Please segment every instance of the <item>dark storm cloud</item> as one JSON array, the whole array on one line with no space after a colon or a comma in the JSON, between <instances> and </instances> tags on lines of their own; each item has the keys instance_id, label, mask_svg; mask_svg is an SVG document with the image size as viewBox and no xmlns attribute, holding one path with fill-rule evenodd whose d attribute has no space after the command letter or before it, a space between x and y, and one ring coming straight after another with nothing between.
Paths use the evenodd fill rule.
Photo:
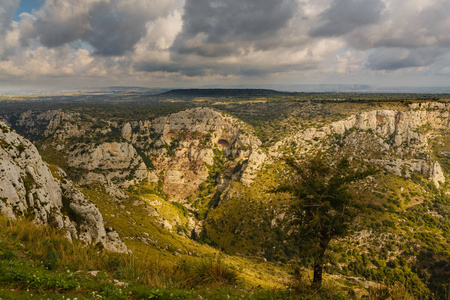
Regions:
<instances>
[{"instance_id":1,"label":"dark storm cloud","mask_svg":"<svg viewBox=\"0 0 450 300\"><path fill-rule=\"evenodd\" d=\"M343 35L352 31L355 29L378 22L385 7L384 3L379 0L334 0L329 8L322 13L319 17L321 22L318 27L313 27L308 34L313 37L330 37Z\"/></svg>"},{"instance_id":2,"label":"dark storm cloud","mask_svg":"<svg viewBox=\"0 0 450 300\"><path fill-rule=\"evenodd\" d=\"M91 26L85 33L82 38L93 46L96 50L95 54L106 56L118 56L123 54L127 51L132 50L137 42L145 35L145 26L148 20L145 15L132 15L126 12L119 11L108 3L100 2L94 6L90 12Z\"/></svg>"},{"instance_id":3,"label":"dark storm cloud","mask_svg":"<svg viewBox=\"0 0 450 300\"><path fill-rule=\"evenodd\" d=\"M7 28L9 27L11 22L18 7L19 7L20 1L12 0L2 0L2 4L0 4L0 35L4 33Z\"/></svg>"},{"instance_id":4,"label":"dark storm cloud","mask_svg":"<svg viewBox=\"0 0 450 300\"><path fill-rule=\"evenodd\" d=\"M57 47L77 40L82 36L89 26L89 15L77 15L79 16L74 16L67 19L62 22L56 22L50 19L38 19L35 24L35 30L27 36L21 37L24 44L26 43L30 37L39 37L41 43L45 46L51 48Z\"/></svg>"},{"instance_id":5,"label":"dark storm cloud","mask_svg":"<svg viewBox=\"0 0 450 300\"><path fill-rule=\"evenodd\" d=\"M431 49L422 49L408 50L396 48L383 48L375 50L367 59L367 68L374 70L396 70L406 68L427 66L435 62L443 54L443 50Z\"/></svg>"},{"instance_id":6,"label":"dark storm cloud","mask_svg":"<svg viewBox=\"0 0 450 300\"><path fill-rule=\"evenodd\" d=\"M298 2L294 0L283 0L279 1L267 0L249 0L245 1L239 0L186 0L183 18L183 29L174 42L173 49L180 54L195 54L210 57L219 57L246 51L246 47L254 46L253 42L273 36L281 29L287 26L288 22L298 10Z\"/></svg>"},{"instance_id":7,"label":"dark storm cloud","mask_svg":"<svg viewBox=\"0 0 450 300\"><path fill-rule=\"evenodd\" d=\"M160 72L175 73L190 77L214 75L226 76L231 75L238 75L252 77L265 76L270 74L287 72L297 70L300 68L303 70L310 70L318 67L317 63L313 61L306 61L301 63L291 64L273 64L239 63L218 63L213 60L209 60L209 61L201 63L197 61L171 62L166 62L150 61L137 63L134 67L136 71L153 72Z\"/></svg>"},{"instance_id":8,"label":"dark storm cloud","mask_svg":"<svg viewBox=\"0 0 450 300\"><path fill-rule=\"evenodd\" d=\"M198 63L188 61L179 63L169 62L148 61L136 64L134 68L138 71L151 72L163 72L170 73L179 74L190 77L203 76L212 75L210 74L219 75L226 76L226 75L239 73L240 67L235 65L219 64L210 62Z\"/></svg>"},{"instance_id":9,"label":"dark storm cloud","mask_svg":"<svg viewBox=\"0 0 450 300\"><path fill-rule=\"evenodd\" d=\"M95 54L103 56L121 56L127 51L132 50L138 41L146 34L146 23L159 17L157 13L153 14L148 12L148 8L140 10L140 5L134 1L134 3L124 4L122 0L100 1L93 3L84 3L86 7L82 10L83 3L74 0L69 0L69 5L74 8L67 13L67 2L66 6L61 2L54 1L50 4L39 14L32 31L23 32L22 41L26 45L29 39L37 37L43 45L49 48L58 47L79 40L87 42L95 48Z\"/></svg>"}]
</instances>

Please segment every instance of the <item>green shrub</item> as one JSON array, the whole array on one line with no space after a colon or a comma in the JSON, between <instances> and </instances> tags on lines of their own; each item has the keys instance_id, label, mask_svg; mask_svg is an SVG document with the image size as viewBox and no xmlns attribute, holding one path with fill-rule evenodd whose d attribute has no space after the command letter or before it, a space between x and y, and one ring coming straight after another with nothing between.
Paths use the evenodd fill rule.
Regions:
<instances>
[{"instance_id":1,"label":"green shrub","mask_svg":"<svg viewBox=\"0 0 450 300\"><path fill-rule=\"evenodd\" d=\"M11 251L7 251L4 253L0 252L0 259L5 260L11 260L9 261L16 260L18 258L17 254Z\"/></svg>"},{"instance_id":2,"label":"green shrub","mask_svg":"<svg viewBox=\"0 0 450 300\"><path fill-rule=\"evenodd\" d=\"M44 267L48 269L49 270L54 270L57 268L58 260L59 256L58 253L51 248L48 248L45 260L43 263Z\"/></svg>"},{"instance_id":3,"label":"green shrub","mask_svg":"<svg viewBox=\"0 0 450 300\"><path fill-rule=\"evenodd\" d=\"M123 289L110 283L106 283L108 284L105 284L100 288L101 294L105 299L116 300L124 300L129 299L129 293L124 291Z\"/></svg>"}]
</instances>

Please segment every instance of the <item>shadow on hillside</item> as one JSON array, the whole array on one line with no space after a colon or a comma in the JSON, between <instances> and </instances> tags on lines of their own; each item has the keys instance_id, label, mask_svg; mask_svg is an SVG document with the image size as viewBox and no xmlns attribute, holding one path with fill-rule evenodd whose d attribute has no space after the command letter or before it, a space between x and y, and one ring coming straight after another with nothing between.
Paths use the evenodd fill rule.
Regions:
<instances>
[{"instance_id":1,"label":"shadow on hillside","mask_svg":"<svg viewBox=\"0 0 450 300\"><path fill-rule=\"evenodd\" d=\"M450 257L445 255L446 254L435 253L429 250L422 250L417 257L417 262L415 266L419 274L427 278L431 292L433 293L435 297L434 299L450 299Z\"/></svg>"}]
</instances>

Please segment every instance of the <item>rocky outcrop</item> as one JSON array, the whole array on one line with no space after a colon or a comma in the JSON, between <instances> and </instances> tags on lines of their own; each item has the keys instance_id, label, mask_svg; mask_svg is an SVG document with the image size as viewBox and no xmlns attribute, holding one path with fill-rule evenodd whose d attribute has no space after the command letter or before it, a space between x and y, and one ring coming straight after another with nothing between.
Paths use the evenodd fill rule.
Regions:
<instances>
[{"instance_id":1,"label":"rocky outcrop","mask_svg":"<svg viewBox=\"0 0 450 300\"><path fill-rule=\"evenodd\" d=\"M261 151L263 150L254 150L256 151L252 151L249 157L247 162L244 165L242 169L243 169L241 177L241 182L245 185L249 185L253 182L266 159L268 157Z\"/></svg>"},{"instance_id":2,"label":"rocky outcrop","mask_svg":"<svg viewBox=\"0 0 450 300\"><path fill-rule=\"evenodd\" d=\"M49 135L54 133L59 125L64 114L59 110L51 110L47 111L41 112L28 111L20 115L14 122L14 127L27 137L33 140L37 140L43 138L48 137Z\"/></svg>"},{"instance_id":3,"label":"rocky outcrop","mask_svg":"<svg viewBox=\"0 0 450 300\"><path fill-rule=\"evenodd\" d=\"M209 108L194 108L150 121L142 121L123 124L121 131L123 138L131 141L135 147L143 150L147 156L152 158L152 163L157 171L149 173L148 178L149 182L156 182L161 181L164 192L173 200L182 201L189 196L193 196L199 190L199 186L208 178L209 173L208 166L214 166L214 149L219 149L228 156L243 161L248 159L253 150L262 144L257 138L250 134L244 123L236 119ZM250 164L245 164L244 169Z\"/></svg>"},{"instance_id":4,"label":"rocky outcrop","mask_svg":"<svg viewBox=\"0 0 450 300\"><path fill-rule=\"evenodd\" d=\"M423 103L412 105L410 110L406 111L384 110L378 110L360 113L343 120L332 123L328 126L317 128L310 128L284 140L272 147L270 152L272 156L279 156L289 145L296 144L304 154L314 148L329 148L335 145L323 142L331 137L335 139L341 139L343 143L352 144L356 147L360 144L368 142L361 140L363 133L369 133L372 137L372 144L367 146L372 147L372 152L366 158L375 163L398 175L403 175L409 177L412 171L419 172L427 176L439 187L439 182L445 182L445 178L438 162L433 160L429 152L428 137L424 131L428 128L434 130L447 129L450 124L450 105L441 103Z\"/></svg>"},{"instance_id":5,"label":"rocky outcrop","mask_svg":"<svg viewBox=\"0 0 450 300\"><path fill-rule=\"evenodd\" d=\"M71 238L76 238L87 244L95 245L99 243L102 244L105 249L109 251L123 253L129 251L118 235L112 228L105 228L102 216L97 207L91 202L85 199L84 195L79 190L75 188L71 182L66 180L62 185L63 196L66 202L67 208L73 215L75 215L78 222L70 221L73 226L67 226L70 228L77 228L78 230L69 230Z\"/></svg>"},{"instance_id":6,"label":"rocky outcrop","mask_svg":"<svg viewBox=\"0 0 450 300\"><path fill-rule=\"evenodd\" d=\"M132 145L127 143L121 143L113 142L111 143L104 143L97 146L90 144L85 144L79 145L74 149L68 153L67 164L70 166L87 170L93 172L85 176L85 183L88 184L93 181L104 181L111 180L119 185L127 187L131 184L135 184L141 182L147 175L147 169L144 163Z\"/></svg>"},{"instance_id":7,"label":"rocky outcrop","mask_svg":"<svg viewBox=\"0 0 450 300\"><path fill-rule=\"evenodd\" d=\"M66 141L76 137L81 139L86 134L103 136L116 132L116 142L103 142L96 144L89 142L77 142L76 147L68 146L63 154L67 159L68 165L86 170L80 183L87 184L97 181L109 186L117 185L124 188L146 179L152 183L161 182L164 192L173 200L183 200L197 192L201 183L208 178L209 171L207 167L214 164L214 148L219 149L242 165L238 178L233 173L232 180L240 180L243 184L250 185L267 158L259 149L261 143L241 121L209 108L194 108L151 120L132 121L120 124L106 120L102 120L72 112L52 111L41 113L28 112L20 116L17 123L34 135L39 135L38 129L42 131L41 136L52 136L56 149L63 149ZM372 134L370 149L366 149L368 153L373 150L367 158L397 174L405 174L404 169L421 172L437 184L445 179L440 168L428 153L428 136L421 131L421 127L428 126L434 129L446 128L449 124L449 105L441 103L412 104L408 111L378 110L359 113L324 127L306 129L280 142L269 149L269 157L278 157L293 143L305 153L317 147L333 147L334 145L323 145L323 141L335 139L341 137L346 144L361 148L363 143L361 131ZM156 170L149 172L152 164ZM225 181L221 180L222 189Z\"/></svg>"},{"instance_id":8,"label":"rocky outcrop","mask_svg":"<svg viewBox=\"0 0 450 300\"><path fill-rule=\"evenodd\" d=\"M132 135L132 128L130 123L125 123L122 128L121 134L122 132L122 137L128 141L131 141Z\"/></svg>"},{"instance_id":9,"label":"rocky outcrop","mask_svg":"<svg viewBox=\"0 0 450 300\"><path fill-rule=\"evenodd\" d=\"M399 176L404 176L409 178L414 171L422 174L426 176L431 180L432 180L436 187L439 187L441 183L445 183L445 177L440 165L438 162L430 160L412 159L408 160L404 159L378 160L374 159L371 161L383 167L390 172Z\"/></svg>"},{"instance_id":10,"label":"rocky outcrop","mask_svg":"<svg viewBox=\"0 0 450 300\"><path fill-rule=\"evenodd\" d=\"M42 160L35 146L29 141L23 138L13 131L3 123L0 123L0 212L12 218L19 216L32 216L35 221L40 224L47 223L52 219L61 221L59 210L62 206L61 195L61 190L56 179L54 179L48 167Z\"/></svg>"},{"instance_id":11,"label":"rocky outcrop","mask_svg":"<svg viewBox=\"0 0 450 300\"><path fill-rule=\"evenodd\" d=\"M28 140L20 136L4 124L0 122L0 213L12 219L23 216L32 218L38 224L49 224L59 229L65 229L69 239L77 238L87 244L94 244L101 243L107 250L117 252L127 252L127 248L114 230L105 230L102 217L96 206L84 198L83 194L74 187L70 181L63 179L62 190L58 180L54 178L48 166L44 163L35 146ZM66 207L72 213L65 216L62 212Z\"/></svg>"},{"instance_id":12,"label":"rocky outcrop","mask_svg":"<svg viewBox=\"0 0 450 300\"><path fill-rule=\"evenodd\" d=\"M261 143L257 138L243 132L239 125L241 122L234 118L226 116L219 112L208 108L193 108L165 117L155 119L152 123L152 127L155 133L160 136L159 143L171 143L172 139L178 139L184 132L206 134L210 133L210 140L220 148L227 152L234 152L235 155L239 156L239 151L246 147L254 145L259 146Z\"/></svg>"},{"instance_id":13,"label":"rocky outcrop","mask_svg":"<svg viewBox=\"0 0 450 300\"><path fill-rule=\"evenodd\" d=\"M209 176L208 166L213 166L215 153L212 149L218 149L239 163L249 159L251 153L261 145L260 141L250 133L250 129L241 121L209 108L194 108L151 120L147 120L119 123L108 120L103 120L90 115L72 111L27 112L19 117L15 125L34 137L50 137L43 147L52 147L65 159L68 166L78 170L77 184L89 184L97 182L109 187L118 186L124 189L147 178L150 183L161 181L163 190L172 200L183 200L196 194L200 186ZM252 167L253 163L257 161L255 152L252 159L241 168L241 172L248 167L248 171L243 173L243 181L249 184L258 164ZM119 190L112 188L110 194L114 194Z\"/></svg>"}]
</instances>

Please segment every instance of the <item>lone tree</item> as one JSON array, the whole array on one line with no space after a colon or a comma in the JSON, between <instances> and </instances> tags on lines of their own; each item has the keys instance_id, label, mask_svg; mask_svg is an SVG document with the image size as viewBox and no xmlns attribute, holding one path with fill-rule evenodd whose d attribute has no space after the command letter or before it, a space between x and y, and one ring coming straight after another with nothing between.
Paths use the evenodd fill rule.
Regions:
<instances>
[{"instance_id":1,"label":"lone tree","mask_svg":"<svg viewBox=\"0 0 450 300\"><path fill-rule=\"evenodd\" d=\"M323 154L319 153L306 162L300 162L292 158L285 159L292 172L288 182L282 185L278 190L290 192L294 197L294 203L292 207L293 219L292 223L297 229L294 235L298 247L302 248L306 247L314 262L314 271L313 286L321 287L324 259L324 255L331 240L340 237L347 235L352 223L363 207L349 189L349 185L374 173L374 169L370 168L363 170L352 168L348 160L344 159L333 165L326 163Z\"/></svg>"}]
</instances>

